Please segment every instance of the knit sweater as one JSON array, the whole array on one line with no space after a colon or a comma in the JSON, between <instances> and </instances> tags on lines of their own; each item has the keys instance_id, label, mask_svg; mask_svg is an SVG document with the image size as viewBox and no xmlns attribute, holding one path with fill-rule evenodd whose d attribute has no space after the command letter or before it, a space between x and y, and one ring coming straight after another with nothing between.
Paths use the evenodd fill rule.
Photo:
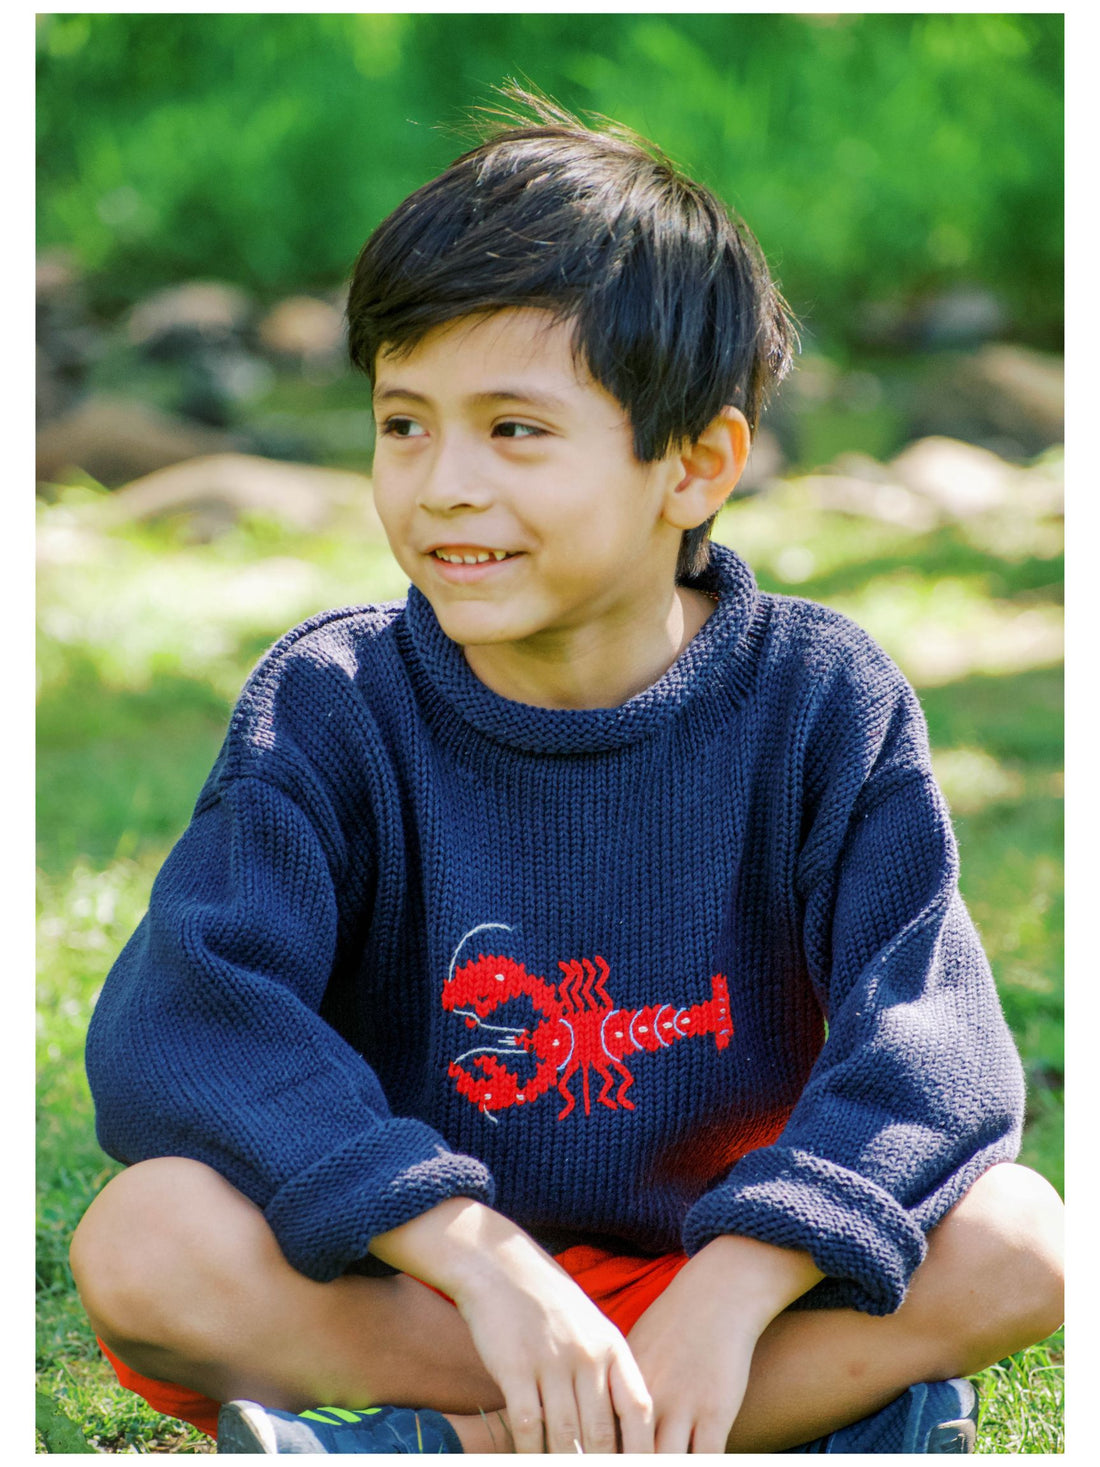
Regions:
<instances>
[{"instance_id":1,"label":"knit sweater","mask_svg":"<svg viewBox=\"0 0 1100 1467\"><path fill-rule=\"evenodd\" d=\"M718 546L696 586L718 599L708 622L658 682L620 706L590 710L542 709L501 698L476 679L423 598L320 614L282 638L249 679L190 824L156 879L148 913L111 970L92 1019L87 1055L101 1145L124 1162L171 1154L207 1162L262 1209L288 1260L311 1279L329 1280L364 1257L373 1237L456 1195L488 1202L542 1239L606 1238L624 1252L694 1251L725 1232L808 1251L827 1277L802 1302L888 1313L900 1304L930 1229L985 1168L1017 1152L1023 1077L979 942L956 887L956 850L916 697L889 658L852 622L810 602L760 593L745 564Z\"/></svg>"}]
</instances>

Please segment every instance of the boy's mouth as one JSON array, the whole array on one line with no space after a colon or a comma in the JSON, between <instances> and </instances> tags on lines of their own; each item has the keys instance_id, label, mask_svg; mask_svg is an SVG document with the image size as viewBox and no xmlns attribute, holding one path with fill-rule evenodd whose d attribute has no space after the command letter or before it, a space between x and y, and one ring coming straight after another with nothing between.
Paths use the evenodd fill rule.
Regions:
<instances>
[{"instance_id":1,"label":"boy's mouth","mask_svg":"<svg viewBox=\"0 0 1100 1467\"><path fill-rule=\"evenodd\" d=\"M429 552L432 558L454 565L473 565L512 558L518 553L504 550L470 546L447 546L436 548Z\"/></svg>"}]
</instances>

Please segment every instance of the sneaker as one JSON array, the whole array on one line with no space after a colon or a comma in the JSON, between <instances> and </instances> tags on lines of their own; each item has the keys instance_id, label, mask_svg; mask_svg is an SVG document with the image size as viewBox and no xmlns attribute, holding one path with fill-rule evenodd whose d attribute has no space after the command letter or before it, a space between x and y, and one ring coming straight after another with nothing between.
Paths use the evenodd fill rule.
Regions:
<instances>
[{"instance_id":1,"label":"sneaker","mask_svg":"<svg viewBox=\"0 0 1100 1467\"><path fill-rule=\"evenodd\" d=\"M217 1453L264 1454L318 1453L327 1454L460 1453L464 1450L452 1426L439 1412L386 1406L353 1410L337 1407L320 1407L297 1414L266 1408L251 1401L235 1400L222 1406L218 1416Z\"/></svg>"},{"instance_id":2,"label":"sneaker","mask_svg":"<svg viewBox=\"0 0 1100 1467\"><path fill-rule=\"evenodd\" d=\"M968 1380L953 1380L914 1385L896 1400L876 1413L807 1444L785 1450L796 1453L974 1453L978 1404L976 1392Z\"/></svg>"}]
</instances>

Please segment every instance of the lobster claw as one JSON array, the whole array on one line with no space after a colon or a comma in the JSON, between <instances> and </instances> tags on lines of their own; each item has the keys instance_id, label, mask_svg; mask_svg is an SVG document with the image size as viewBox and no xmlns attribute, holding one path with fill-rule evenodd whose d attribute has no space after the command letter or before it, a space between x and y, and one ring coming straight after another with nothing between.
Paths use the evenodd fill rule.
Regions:
<instances>
[{"instance_id":1,"label":"lobster claw","mask_svg":"<svg viewBox=\"0 0 1100 1467\"><path fill-rule=\"evenodd\" d=\"M509 1000L522 998L531 1005L539 1019L556 1016L561 1012L562 1003L552 986L536 975L529 973L521 963L507 957L480 954L456 970L445 983L442 997L443 1007L451 1012L469 1007L483 1020Z\"/></svg>"},{"instance_id":2,"label":"lobster claw","mask_svg":"<svg viewBox=\"0 0 1100 1467\"><path fill-rule=\"evenodd\" d=\"M482 1053L473 1058L473 1064L482 1073L474 1074L457 1060L451 1061L447 1072L455 1082L457 1090L480 1110L491 1112L530 1102L542 1095L554 1081L556 1074L556 1064L552 1058L541 1060L532 1076L524 1082L493 1054Z\"/></svg>"}]
</instances>

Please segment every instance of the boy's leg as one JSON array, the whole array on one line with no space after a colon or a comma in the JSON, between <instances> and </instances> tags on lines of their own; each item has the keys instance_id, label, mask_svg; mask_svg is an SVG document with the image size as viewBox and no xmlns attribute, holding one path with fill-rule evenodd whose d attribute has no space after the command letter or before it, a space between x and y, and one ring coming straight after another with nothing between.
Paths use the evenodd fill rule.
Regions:
<instances>
[{"instance_id":1,"label":"boy's leg","mask_svg":"<svg viewBox=\"0 0 1100 1467\"><path fill-rule=\"evenodd\" d=\"M929 1235L928 1255L914 1276L904 1305L891 1316L873 1317L853 1311L788 1311L775 1319L757 1344L745 1399L729 1441L729 1451L775 1451L815 1439L881 1409L911 1384L971 1375L1052 1333L1062 1322L1062 1202L1052 1187L1030 1169L1004 1163L987 1171Z\"/></svg>"},{"instance_id":2,"label":"boy's leg","mask_svg":"<svg viewBox=\"0 0 1100 1467\"><path fill-rule=\"evenodd\" d=\"M224 1399L244 1396L295 1411L323 1401L352 1407L385 1401L458 1413L493 1412L501 1395L482 1367L461 1318L447 1302L412 1280L347 1277L322 1286L305 1279L287 1265L260 1213L217 1175L196 1163L170 1159L134 1167L113 1181L89 1211L73 1243L73 1270L91 1319L111 1348L136 1369ZM1001 1166L986 1174L931 1235L928 1259L915 1276L905 1306L882 1320L850 1311L788 1312L773 1322L756 1347L749 1387L729 1445L733 1451L773 1451L811 1439L876 1410L916 1381L968 1374L1049 1333L1060 1321L1060 1200L1042 1179L1020 1167ZM498 1447L477 1416L455 1423L468 1450Z\"/></svg>"},{"instance_id":3,"label":"boy's leg","mask_svg":"<svg viewBox=\"0 0 1100 1467\"><path fill-rule=\"evenodd\" d=\"M502 1406L499 1389L485 1371L459 1313L441 1296L408 1277L376 1278L349 1275L323 1285L307 1279L288 1264L259 1210L209 1167L186 1159L166 1158L134 1165L114 1178L92 1204L74 1235L70 1258L78 1290L96 1332L119 1358L140 1374L172 1382L221 1401L243 1397L297 1412L322 1402L353 1406L382 1402L473 1412Z\"/></svg>"}]
</instances>

